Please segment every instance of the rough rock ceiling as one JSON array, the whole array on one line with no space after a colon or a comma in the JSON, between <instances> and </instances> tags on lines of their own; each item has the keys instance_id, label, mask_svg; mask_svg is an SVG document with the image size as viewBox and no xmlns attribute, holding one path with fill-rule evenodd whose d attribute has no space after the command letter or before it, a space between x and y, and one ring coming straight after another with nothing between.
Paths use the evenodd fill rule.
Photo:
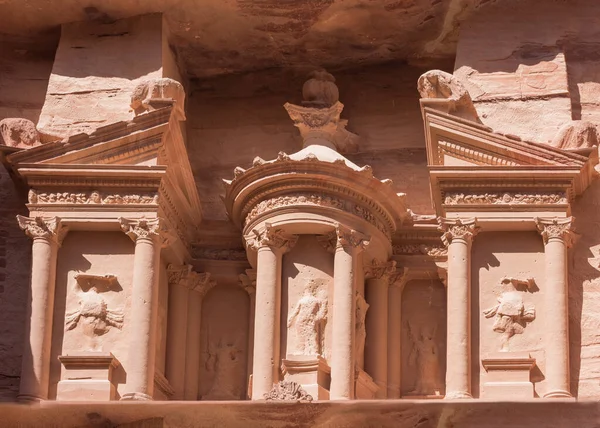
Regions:
<instances>
[{"instance_id":1,"label":"rough rock ceiling","mask_svg":"<svg viewBox=\"0 0 600 428\"><path fill-rule=\"evenodd\" d=\"M487 3L501 0L104 0L100 2L89 0L0 0L0 33L13 36L37 33L55 29L62 23L92 19L113 20L146 13L163 12L171 31L170 42L189 76L202 77L274 67L288 67L314 65L337 68L395 60L429 61L454 55L459 26L471 12Z\"/></svg>"}]
</instances>

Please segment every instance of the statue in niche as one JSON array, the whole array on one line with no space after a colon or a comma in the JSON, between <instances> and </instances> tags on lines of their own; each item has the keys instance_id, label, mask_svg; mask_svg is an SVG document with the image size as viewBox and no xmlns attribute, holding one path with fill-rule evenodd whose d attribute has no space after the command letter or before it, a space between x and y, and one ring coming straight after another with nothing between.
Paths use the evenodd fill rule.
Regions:
<instances>
[{"instance_id":1,"label":"statue in niche","mask_svg":"<svg viewBox=\"0 0 600 428\"><path fill-rule=\"evenodd\" d=\"M367 311L370 305L366 301L362 295L357 290L355 300L355 349L356 363L358 367L362 368L364 364L364 351L366 339L366 325L365 320Z\"/></svg>"},{"instance_id":2,"label":"statue in niche","mask_svg":"<svg viewBox=\"0 0 600 428\"><path fill-rule=\"evenodd\" d=\"M120 287L114 275L97 275L79 274L74 277L82 291L78 309L74 311L67 312L65 316L66 331L74 330L80 323L82 326L83 334L90 338L89 350L98 351L101 344L97 342L98 337L104 335L113 327L120 329L123 327L124 315L122 310L109 309L107 304L101 294L112 289Z\"/></svg>"},{"instance_id":3,"label":"statue in niche","mask_svg":"<svg viewBox=\"0 0 600 428\"><path fill-rule=\"evenodd\" d=\"M535 286L534 279L529 279L525 281L506 277L501 280L501 283L506 289L497 300L498 304L482 312L486 318L496 317L492 328L494 332L501 333L500 347L500 351L509 351L509 339L516 334L522 334L527 323L535 320L535 308L532 306L525 306L521 292L516 287L525 286L528 290L532 290Z\"/></svg>"},{"instance_id":4,"label":"statue in niche","mask_svg":"<svg viewBox=\"0 0 600 428\"><path fill-rule=\"evenodd\" d=\"M240 377L240 369L245 368L241 359L243 351L237 344L240 340L232 342L224 343L220 341L215 349L209 344L208 358L204 364L208 372L213 374L213 382L211 387L207 393L201 398L205 400L240 400L243 388L239 381Z\"/></svg>"},{"instance_id":5,"label":"statue in niche","mask_svg":"<svg viewBox=\"0 0 600 428\"><path fill-rule=\"evenodd\" d=\"M311 280L305 286L302 297L298 301L291 314L288 319L287 325L289 329L295 323L296 347L294 354L299 355L322 355L323 349L324 330L327 319L327 299L318 295L319 294L319 287L317 283Z\"/></svg>"},{"instance_id":6,"label":"statue in niche","mask_svg":"<svg viewBox=\"0 0 600 428\"><path fill-rule=\"evenodd\" d=\"M407 328L412 344L412 348L409 355L408 362L410 367L417 367L417 375L414 388L409 394L422 396L433 395L440 395L442 387L439 356L439 350L436 341L437 325L423 324L417 329L409 323L407 323Z\"/></svg>"}]
</instances>

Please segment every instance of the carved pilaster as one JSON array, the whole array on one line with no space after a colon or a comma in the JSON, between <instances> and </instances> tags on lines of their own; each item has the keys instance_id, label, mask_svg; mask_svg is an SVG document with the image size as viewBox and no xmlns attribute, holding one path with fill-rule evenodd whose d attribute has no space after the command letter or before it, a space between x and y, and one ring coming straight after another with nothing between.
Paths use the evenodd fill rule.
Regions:
<instances>
[{"instance_id":1,"label":"carved pilaster","mask_svg":"<svg viewBox=\"0 0 600 428\"><path fill-rule=\"evenodd\" d=\"M438 218L439 230L443 232L441 238L444 245L449 246L453 240L458 239L463 240L471 244L472 240L479 231L479 227L477 226L477 222L475 218L467 219L456 219Z\"/></svg>"},{"instance_id":2,"label":"carved pilaster","mask_svg":"<svg viewBox=\"0 0 600 428\"><path fill-rule=\"evenodd\" d=\"M270 247L274 250L278 250L284 252L291 250L298 240L298 236L288 234L282 229L274 227L269 223L265 223L265 227L263 231L261 231L254 229L250 235L245 237L246 242L246 246L257 250L261 247L266 246Z\"/></svg>"},{"instance_id":3,"label":"carved pilaster","mask_svg":"<svg viewBox=\"0 0 600 428\"><path fill-rule=\"evenodd\" d=\"M42 239L54 242L59 245L61 244L68 231L68 227L62 225L60 217L49 217L51 218L35 217L31 218L17 215L17 219L19 226L26 234L28 236L33 239Z\"/></svg>"},{"instance_id":4,"label":"carved pilaster","mask_svg":"<svg viewBox=\"0 0 600 428\"><path fill-rule=\"evenodd\" d=\"M340 224L336 224L336 235L337 237L336 248L343 248L346 252L360 251L364 250L369 244L370 237L362 233L355 230L349 228Z\"/></svg>"},{"instance_id":5,"label":"carved pilaster","mask_svg":"<svg viewBox=\"0 0 600 428\"><path fill-rule=\"evenodd\" d=\"M543 239L546 245L551 239L556 239L563 241L569 248L573 242L573 237L572 224L574 219L572 216L567 218L535 218L536 222L537 228Z\"/></svg>"}]
</instances>

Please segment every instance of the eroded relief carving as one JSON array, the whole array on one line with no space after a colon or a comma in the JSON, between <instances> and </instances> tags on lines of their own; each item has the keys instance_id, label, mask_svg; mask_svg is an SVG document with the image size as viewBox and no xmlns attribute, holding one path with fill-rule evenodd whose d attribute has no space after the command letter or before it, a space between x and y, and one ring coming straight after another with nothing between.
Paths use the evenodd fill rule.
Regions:
<instances>
[{"instance_id":1,"label":"eroded relief carving","mask_svg":"<svg viewBox=\"0 0 600 428\"><path fill-rule=\"evenodd\" d=\"M35 189L31 189L28 194L28 202L31 204L94 204L117 205L142 204L158 204L159 196L157 193L140 194L102 194L98 191L74 193L68 192L39 192Z\"/></svg>"},{"instance_id":2,"label":"eroded relief carving","mask_svg":"<svg viewBox=\"0 0 600 428\"><path fill-rule=\"evenodd\" d=\"M573 150L589 148L599 145L600 139L598 133L598 129L594 123L583 120L572 120L561 127L551 143L552 146L567 150Z\"/></svg>"},{"instance_id":3,"label":"eroded relief carving","mask_svg":"<svg viewBox=\"0 0 600 428\"><path fill-rule=\"evenodd\" d=\"M286 401L309 402L313 401L313 397L305 391L299 383L292 381L286 381L284 380L274 385L272 390L264 395L265 400L270 401Z\"/></svg>"},{"instance_id":4,"label":"eroded relief carving","mask_svg":"<svg viewBox=\"0 0 600 428\"><path fill-rule=\"evenodd\" d=\"M436 341L437 325L425 324L416 327L407 322L407 328L412 345L408 360L409 367L416 368L417 374L415 384L413 390L408 394L421 396L436 395L440 395L443 384L440 367L440 354Z\"/></svg>"},{"instance_id":5,"label":"eroded relief carving","mask_svg":"<svg viewBox=\"0 0 600 428\"><path fill-rule=\"evenodd\" d=\"M287 326L291 329L293 325L296 338L295 345L291 352L292 355L322 355L323 351L324 333L327 320L327 298L323 295L327 292L320 288L316 282L311 280L304 287L303 294L294 307L288 319Z\"/></svg>"},{"instance_id":6,"label":"eroded relief carving","mask_svg":"<svg viewBox=\"0 0 600 428\"><path fill-rule=\"evenodd\" d=\"M568 204L568 199L565 192L539 192L527 194L511 192L497 193L471 194L466 194L459 192L447 192L444 198L444 204L448 205L469 204L491 205L514 204L518 205L527 204L537 205L540 204Z\"/></svg>"},{"instance_id":7,"label":"eroded relief carving","mask_svg":"<svg viewBox=\"0 0 600 428\"><path fill-rule=\"evenodd\" d=\"M25 148L30 148L41 144L40 141L39 134L34 123L29 120L22 118L7 118L0 121L0 135L5 145L10 147Z\"/></svg>"},{"instance_id":8,"label":"eroded relief carving","mask_svg":"<svg viewBox=\"0 0 600 428\"><path fill-rule=\"evenodd\" d=\"M208 356L205 363L206 370L213 375L213 382L211 388L202 398L206 400L238 400L242 395L243 387L238 380L240 377L240 370L245 369L245 361L241 361L244 351L237 342L242 341L239 339L233 342L225 342L221 341L215 346L209 343Z\"/></svg>"},{"instance_id":9,"label":"eroded relief carving","mask_svg":"<svg viewBox=\"0 0 600 428\"><path fill-rule=\"evenodd\" d=\"M364 364L364 353L366 338L366 315L370 305L366 301L362 295L357 291L355 295L355 353L357 366L362 368Z\"/></svg>"},{"instance_id":10,"label":"eroded relief carving","mask_svg":"<svg viewBox=\"0 0 600 428\"><path fill-rule=\"evenodd\" d=\"M524 281L513 278L502 278L501 283L506 289L498 299L498 304L482 312L486 318L494 318L493 331L501 334L500 347L500 351L509 351L509 340L516 334L522 334L527 324L535 319L536 313L533 305L525 305L523 298L523 293L516 288L520 286L525 286L527 290L532 290L535 286L534 279L529 279Z\"/></svg>"},{"instance_id":11,"label":"eroded relief carving","mask_svg":"<svg viewBox=\"0 0 600 428\"><path fill-rule=\"evenodd\" d=\"M96 338L107 333L113 327L118 329L122 329L124 320L124 314L122 309L109 309L107 303L101 294L110 291L116 291L121 289L114 275L103 275L103 276L83 274L79 274L75 276L78 285L80 297L79 306L76 310L66 313L65 318L65 331L73 330L80 324L83 334L89 338L88 346L92 351L100 350L101 344Z\"/></svg>"},{"instance_id":12,"label":"eroded relief carving","mask_svg":"<svg viewBox=\"0 0 600 428\"><path fill-rule=\"evenodd\" d=\"M178 82L169 78L152 78L144 81L138 84L134 89L131 96L131 107L134 111L136 115L156 109L153 105L154 102L174 101L174 113L179 121L186 120L184 106L185 96L185 92L182 85Z\"/></svg>"}]
</instances>

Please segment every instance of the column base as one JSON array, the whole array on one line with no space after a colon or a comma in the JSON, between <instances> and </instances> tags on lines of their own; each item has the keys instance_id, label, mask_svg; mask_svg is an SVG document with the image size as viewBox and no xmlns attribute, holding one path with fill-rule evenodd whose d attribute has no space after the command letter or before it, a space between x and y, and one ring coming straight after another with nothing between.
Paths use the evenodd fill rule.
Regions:
<instances>
[{"instance_id":1,"label":"column base","mask_svg":"<svg viewBox=\"0 0 600 428\"><path fill-rule=\"evenodd\" d=\"M304 390L316 400L329 400L330 396L329 390L331 381L331 370L325 359L319 355L311 356L305 356L289 355L287 359L282 360L281 366L284 380L296 382L301 385Z\"/></svg>"},{"instance_id":2,"label":"column base","mask_svg":"<svg viewBox=\"0 0 600 428\"><path fill-rule=\"evenodd\" d=\"M47 399L43 398L26 394L19 394L17 397L17 401L18 403L27 404L37 404Z\"/></svg>"},{"instance_id":3,"label":"column base","mask_svg":"<svg viewBox=\"0 0 600 428\"><path fill-rule=\"evenodd\" d=\"M482 360L482 364L487 373L487 379L483 386L482 394L482 398L491 399L499 399L514 400L531 399L535 397L533 384L530 380L530 372L536 365L536 360L527 353L521 352L498 352Z\"/></svg>"},{"instance_id":4,"label":"column base","mask_svg":"<svg viewBox=\"0 0 600 428\"><path fill-rule=\"evenodd\" d=\"M548 392L543 395L543 398L573 398L572 394L569 392L565 390L554 390Z\"/></svg>"},{"instance_id":5,"label":"column base","mask_svg":"<svg viewBox=\"0 0 600 428\"><path fill-rule=\"evenodd\" d=\"M131 393L126 393L121 397L120 401L153 401L153 398L149 395L144 393L138 392L133 392Z\"/></svg>"},{"instance_id":6,"label":"column base","mask_svg":"<svg viewBox=\"0 0 600 428\"><path fill-rule=\"evenodd\" d=\"M472 399L473 397L469 392L461 391L448 391L444 397L444 399L448 400L457 399Z\"/></svg>"}]
</instances>

